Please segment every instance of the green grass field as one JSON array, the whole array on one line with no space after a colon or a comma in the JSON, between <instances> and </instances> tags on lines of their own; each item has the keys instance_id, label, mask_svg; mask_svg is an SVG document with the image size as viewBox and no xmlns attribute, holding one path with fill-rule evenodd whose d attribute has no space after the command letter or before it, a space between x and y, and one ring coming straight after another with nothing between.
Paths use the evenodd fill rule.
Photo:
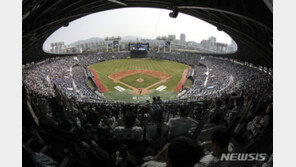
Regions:
<instances>
[{"instance_id":1,"label":"green grass field","mask_svg":"<svg viewBox=\"0 0 296 167\"><path fill-rule=\"evenodd\" d=\"M153 96L160 96L164 100L173 100L178 93L173 91L176 86L180 80L183 72L190 66L172 61L157 59L141 58L139 59L118 59L106 61L88 66L92 69L98 74L98 79L104 86L108 90L104 94L106 98L111 100L126 101L143 101ZM170 78L164 83L155 86L149 89L149 93L145 95L134 95L130 89L123 85L118 83L114 83L112 79L108 78L109 75L122 71L130 70L134 70L136 69L142 69L149 70L158 71L169 74ZM159 79L148 75L142 74L135 74L121 79L121 81L132 83L134 87L146 87L160 80ZM120 92L115 89L114 86L120 86L126 89L124 92ZM168 87L162 91L158 91L154 89L162 85ZM139 78L144 79L144 82L140 82L134 81Z\"/></svg>"}]
</instances>

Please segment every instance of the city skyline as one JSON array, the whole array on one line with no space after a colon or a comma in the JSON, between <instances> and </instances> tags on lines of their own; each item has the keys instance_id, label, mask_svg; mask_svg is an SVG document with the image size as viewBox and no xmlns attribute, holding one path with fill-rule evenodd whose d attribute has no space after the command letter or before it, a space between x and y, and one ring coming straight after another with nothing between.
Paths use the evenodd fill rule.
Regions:
<instances>
[{"instance_id":1,"label":"city skyline","mask_svg":"<svg viewBox=\"0 0 296 167\"><path fill-rule=\"evenodd\" d=\"M223 31L218 31L216 27L208 23L194 17L180 13L177 18L171 18L167 15L172 11L162 9L144 8L126 8L122 9L110 10L98 13L92 14L70 22L68 27L62 27L52 34L45 42L43 48L47 50L50 49L50 43L57 42L63 42L67 45L76 41L88 39L94 37L104 38L108 36L138 36L145 39L154 39L158 36L163 36L174 35L178 38L182 32L186 35L186 41L193 41L199 43L203 40L213 36L217 38L217 42L231 44L231 37ZM106 23L108 24L101 24Z\"/></svg>"}]
</instances>

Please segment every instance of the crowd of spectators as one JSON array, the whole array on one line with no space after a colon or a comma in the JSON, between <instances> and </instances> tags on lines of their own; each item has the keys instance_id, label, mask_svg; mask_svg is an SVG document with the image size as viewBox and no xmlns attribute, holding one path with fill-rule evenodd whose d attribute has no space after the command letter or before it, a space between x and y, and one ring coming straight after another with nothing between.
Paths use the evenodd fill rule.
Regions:
<instances>
[{"instance_id":1,"label":"crowd of spectators","mask_svg":"<svg viewBox=\"0 0 296 167\"><path fill-rule=\"evenodd\" d=\"M125 53L112 53L114 54L105 53L86 55L82 55L67 57L46 60L41 63L35 65L31 65L28 67L23 69L23 76L22 74L23 83L32 95L33 94L37 96L48 97L55 96L53 89L52 90L53 85L57 85L69 98L73 97L81 100L100 99L96 94L90 91L86 85L86 79L89 73L85 68L90 65L101 62L117 58L126 58L128 54L124 52Z\"/></svg>"},{"instance_id":2,"label":"crowd of spectators","mask_svg":"<svg viewBox=\"0 0 296 167\"><path fill-rule=\"evenodd\" d=\"M206 79L207 75L207 68L205 66L201 65L195 65L192 70L193 76L192 74L193 82L193 83L191 87L182 97L185 98L194 96L200 94L202 94L202 90L203 91L205 86L204 86ZM206 92L205 93L206 95Z\"/></svg>"},{"instance_id":3,"label":"crowd of spectators","mask_svg":"<svg viewBox=\"0 0 296 167\"><path fill-rule=\"evenodd\" d=\"M221 98L214 100L207 100L192 102L185 101L177 103L172 102L142 103L99 103L88 104L73 100L72 98L70 102L57 92L58 96L53 99L42 103L34 101L28 94L25 100L24 104L30 104L31 107L24 108L24 112L30 116L35 113L38 121L26 120L23 122L28 125L23 127L23 131L27 132L24 139L29 141L32 137L36 143L26 145L35 152L39 152L45 145L48 151L44 153L59 163L66 158L69 164L76 166L93 166L97 165L108 166L149 166L164 166L168 163L172 163L169 156L166 152L176 140L184 144L179 147L170 154L176 154L183 149L184 154L188 151L191 153L196 151L191 158L183 158L179 155L178 159L174 159L185 166L194 164L197 166L208 166L220 164L219 158L223 152L227 152L230 141L235 139L243 144L243 149L247 150L258 144L266 143L266 135L271 132L272 122L272 102L265 95L259 96L248 94L241 96L235 94L231 95L226 95ZM208 129L216 129L207 140L202 139L206 135ZM206 147L206 145L213 145L212 150ZM42 109L42 106L48 106L49 110ZM192 151L187 150L192 146ZM41 144L41 148L36 146ZM202 150L199 145L203 146ZM269 147L273 144L269 143Z\"/></svg>"},{"instance_id":4,"label":"crowd of spectators","mask_svg":"<svg viewBox=\"0 0 296 167\"><path fill-rule=\"evenodd\" d=\"M187 98L169 101L162 101L161 97L153 98L153 102L129 103L105 101L101 100L84 100L98 98L85 84L83 67L102 61L113 59L107 52L100 55L93 55L62 58L54 61L50 60L38 65L23 69L23 164L31 166L35 165L44 166L115 166L122 167L129 166L133 167L138 166L149 167L172 166L196 167L209 166L244 166L238 162L220 161L221 154L232 152L264 152L272 156L272 122L273 118L272 87L272 77L260 71L224 60L212 58L205 58L201 60L199 65L191 65L193 68L194 84L185 95L190 94ZM203 92L205 81L208 76L206 87L214 85L223 91L201 96L195 96L199 93ZM184 60L178 60L178 54L163 54L151 53L157 58L169 59L185 63ZM188 64L193 61L189 54L187 58ZM255 161L247 164L247 165L256 165ZM265 164L271 164L266 157ZM121 58L125 58L125 54L121 53ZM228 79L230 74L234 82ZM74 66L79 62L81 66Z\"/></svg>"},{"instance_id":5,"label":"crowd of spectators","mask_svg":"<svg viewBox=\"0 0 296 167\"><path fill-rule=\"evenodd\" d=\"M251 67L235 63L228 60L223 60L211 57L205 57L200 60L201 65L194 68L195 74L196 75L194 78L195 80L193 85L190 90L185 93L182 98L189 99L195 99L204 98L205 95L209 98L213 98L218 97L226 93L230 94L234 92L240 94L245 92L254 93L258 93L264 91L264 93L269 92L267 93L272 94L272 76L267 73Z\"/></svg>"},{"instance_id":6,"label":"crowd of spectators","mask_svg":"<svg viewBox=\"0 0 296 167\"><path fill-rule=\"evenodd\" d=\"M164 59L172 61L177 61L175 62L183 63L188 65L193 66L197 64L201 56L189 53L172 52L170 53L152 52L149 52L148 57L149 58L160 59Z\"/></svg>"}]
</instances>

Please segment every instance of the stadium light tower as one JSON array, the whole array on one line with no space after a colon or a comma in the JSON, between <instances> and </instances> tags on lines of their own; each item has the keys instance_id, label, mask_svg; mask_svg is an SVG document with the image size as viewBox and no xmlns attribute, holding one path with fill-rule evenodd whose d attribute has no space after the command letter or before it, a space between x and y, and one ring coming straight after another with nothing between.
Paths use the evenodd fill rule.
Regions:
<instances>
[{"instance_id":1,"label":"stadium light tower","mask_svg":"<svg viewBox=\"0 0 296 167\"><path fill-rule=\"evenodd\" d=\"M117 51L120 52L120 48L119 45L120 47L119 43L121 39L121 37L120 36L116 37L112 37L114 36L110 37L107 37L105 38L107 51L108 52L109 48L108 44L109 45L108 41L112 41L112 51L113 53L116 47L117 49Z\"/></svg>"},{"instance_id":2,"label":"stadium light tower","mask_svg":"<svg viewBox=\"0 0 296 167\"><path fill-rule=\"evenodd\" d=\"M165 51L166 46L169 50L170 53L171 51L171 41L174 39L165 36L161 37L159 36L155 39L159 40L164 41L164 53ZM158 44L158 51L160 51L160 47Z\"/></svg>"}]
</instances>

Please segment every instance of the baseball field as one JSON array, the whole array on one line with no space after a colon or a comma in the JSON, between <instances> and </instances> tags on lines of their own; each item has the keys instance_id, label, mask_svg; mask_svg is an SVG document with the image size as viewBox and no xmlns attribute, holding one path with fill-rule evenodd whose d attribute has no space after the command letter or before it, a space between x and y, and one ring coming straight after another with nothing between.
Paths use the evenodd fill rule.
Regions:
<instances>
[{"instance_id":1,"label":"baseball field","mask_svg":"<svg viewBox=\"0 0 296 167\"><path fill-rule=\"evenodd\" d=\"M105 89L104 95L107 99L111 100L122 101L144 101L149 100L151 101L153 96L160 96L164 100L171 100L176 99L176 95L178 94L175 89L179 83L182 78L182 73L184 76L184 71L190 67L184 64L179 63L172 61L157 59L141 58L139 59L117 59L106 61L91 65L88 68L95 72L97 79L102 85Z\"/></svg>"}]
</instances>

